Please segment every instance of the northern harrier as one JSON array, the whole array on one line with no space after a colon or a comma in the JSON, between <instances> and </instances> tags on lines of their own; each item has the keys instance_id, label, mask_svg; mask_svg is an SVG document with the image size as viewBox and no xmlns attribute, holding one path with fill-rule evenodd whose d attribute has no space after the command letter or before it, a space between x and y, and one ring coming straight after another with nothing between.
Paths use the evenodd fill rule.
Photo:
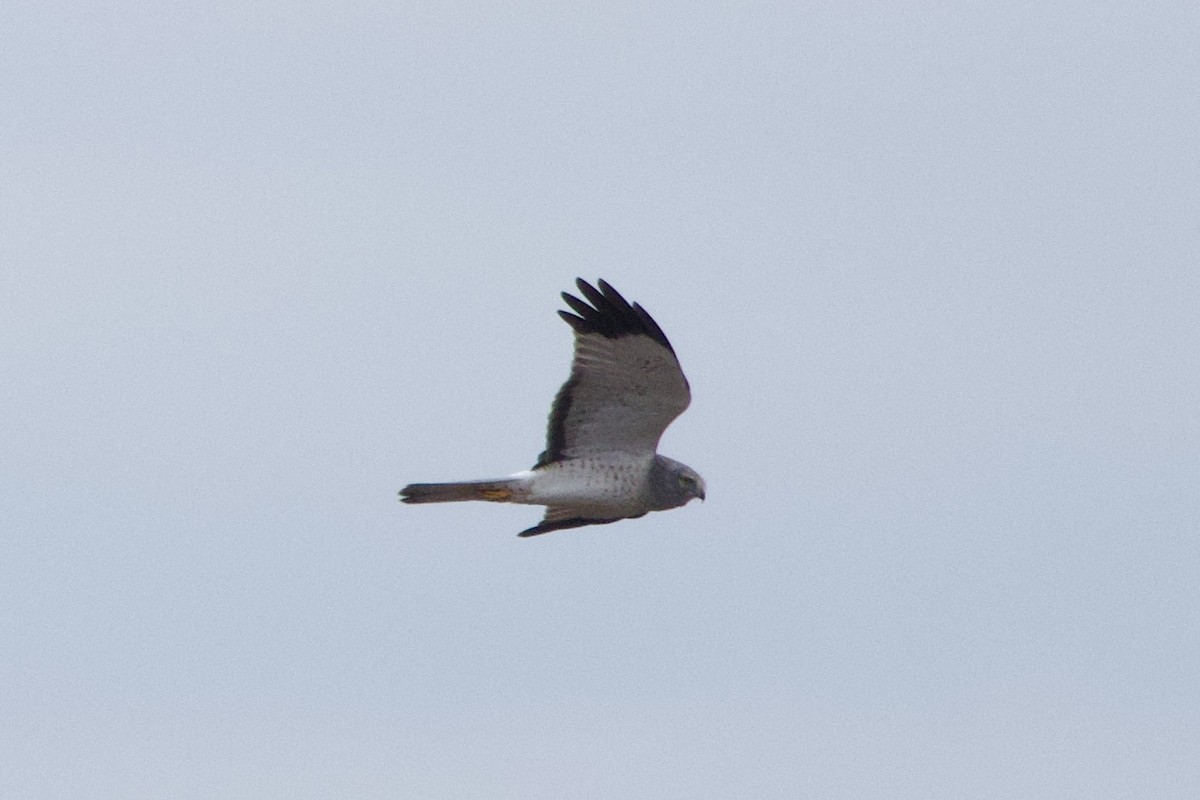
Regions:
<instances>
[{"instance_id":1,"label":"northern harrier","mask_svg":"<svg viewBox=\"0 0 1200 800\"><path fill-rule=\"evenodd\" d=\"M564 292L563 299L575 313L557 312L574 329L574 355L570 376L556 395L550 414L546 448L532 469L498 479L450 483L407 485L399 494L405 504L480 500L548 506L541 523L518 534L526 537L563 529L640 517L649 512L682 506L694 498L705 499L704 480L688 466L655 453L660 437L669 424L690 405L690 389L670 343L658 324L636 303L631 305L603 279L598 282L599 289L578 278L576 284L585 301Z\"/></svg>"}]
</instances>

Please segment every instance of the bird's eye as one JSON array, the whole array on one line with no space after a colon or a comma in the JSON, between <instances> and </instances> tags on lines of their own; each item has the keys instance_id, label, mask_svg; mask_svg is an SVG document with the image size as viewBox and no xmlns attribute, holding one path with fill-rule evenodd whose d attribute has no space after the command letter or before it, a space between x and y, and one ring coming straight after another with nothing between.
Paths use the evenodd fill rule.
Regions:
<instances>
[{"instance_id":1,"label":"bird's eye","mask_svg":"<svg viewBox=\"0 0 1200 800\"><path fill-rule=\"evenodd\" d=\"M679 477L679 481L682 486L690 488L695 486L696 484L694 479L687 475L682 475Z\"/></svg>"}]
</instances>

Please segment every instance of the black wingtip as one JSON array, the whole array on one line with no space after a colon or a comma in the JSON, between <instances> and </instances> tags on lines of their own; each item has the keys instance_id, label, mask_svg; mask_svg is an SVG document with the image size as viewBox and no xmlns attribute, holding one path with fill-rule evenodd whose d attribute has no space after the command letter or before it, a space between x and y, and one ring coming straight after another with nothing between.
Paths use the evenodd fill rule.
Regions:
<instances>
[{"instance_id":1,"label":"black wingtip","mask_svg":"<svg viewBox=\"0 0 1200 800\"><path fill-rule=\"evenodd\" d=\"M595 288L582 278L576 278L576 285L584 300L563 291L562 298L574 313L559 310L559 315L579 334L598 334L607 338L617 338L634 335L648 336L674 354L674 350L662 329L638 303L631 304L605 280L599 279Z\"/></svg>"}]
</instances>

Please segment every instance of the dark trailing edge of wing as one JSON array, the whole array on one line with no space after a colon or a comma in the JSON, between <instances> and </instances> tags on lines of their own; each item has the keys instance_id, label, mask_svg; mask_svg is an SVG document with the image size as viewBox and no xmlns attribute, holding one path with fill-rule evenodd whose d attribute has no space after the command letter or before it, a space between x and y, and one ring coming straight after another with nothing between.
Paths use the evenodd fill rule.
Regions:
<instances>
[{"instance_id":1,"label":"dark trailing edge of wing","mask_svg":"<svg viewBox=\"0 0 1200 800\"><path fill-rule=\"evenodd\" d=\"M535 464L534 469L544 466L560 459L565 445L564 425L572 403L572 395L577 382L573 375L565 382L556 395L551 410L548 426L547 447L539 456Z\"/></svg>"},{"instance_id":2,"label":"dark trailing edge of wing","mask_svg":"<svg viewBox=\"0 0 1200 800\"><path fill-rule=\"evenodd\" d=\"M577 517L558 521L548 522L544 521L533 527L519 533L519 537L526 538L558 530L601 524L610 524L623 518L597 519L590 519Z\"/></svg>"},{"instance_id":3,"label":"dark trailing edge of wing","mask_svg":"<svg viewBox=\"0 0 1200 800\"><path fill-rule=\"evenodd\" d=\"M579 334L598 334L608 338L638 335L648 336L674 355L674 351L663 331L648 313L636 302L631 305L609 284L602 279L598 280L598 290L579 277L576 282L579 291L592 305L563 291L562 298L577 314L559 310L559 315ZM573 393L577 382L573 374L559 390L553 403L549 422L547 448L538 457L534 469L558 460L565 445L563 427L571 406ZM536 535L528 532L521 535Z\"/></svg>"},{"instance_id":4,"label":"dark trailing edge of wing","mask_svg":"<svg viewBox=\"0 0 1200 800\"><path fill-rule=\"evenodd\" d=\"M618 338L631 335L646 335L674 354L674 350L660 327L646 311L637 303L630 304L610 285L602 279L598 281L599 290L593 287L581 278L577 278L576 285L587 302L563 291L562 298L575 313L559 311L559 315L579 334L598 334L608 338Z\"/></svg>"}]
</instances>

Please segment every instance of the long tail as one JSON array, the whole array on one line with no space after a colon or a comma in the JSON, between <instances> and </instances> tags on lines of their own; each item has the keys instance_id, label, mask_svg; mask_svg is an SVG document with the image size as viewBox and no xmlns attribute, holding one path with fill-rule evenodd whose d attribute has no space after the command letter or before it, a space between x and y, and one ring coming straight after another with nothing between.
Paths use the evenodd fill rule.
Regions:
<instances>
[{"instance_id":1,"label":"long tail","mask_svg":"<svg viewBox=\"0 0 1200 800\"><path fill-rule=\"evenodd\" d=\"M411 484L400 490L400 501L410 504L468 501L510 502L517 501L516 496L521 486L519 481L506 479L445 483Z\"/></svg>"}]
</instances>

